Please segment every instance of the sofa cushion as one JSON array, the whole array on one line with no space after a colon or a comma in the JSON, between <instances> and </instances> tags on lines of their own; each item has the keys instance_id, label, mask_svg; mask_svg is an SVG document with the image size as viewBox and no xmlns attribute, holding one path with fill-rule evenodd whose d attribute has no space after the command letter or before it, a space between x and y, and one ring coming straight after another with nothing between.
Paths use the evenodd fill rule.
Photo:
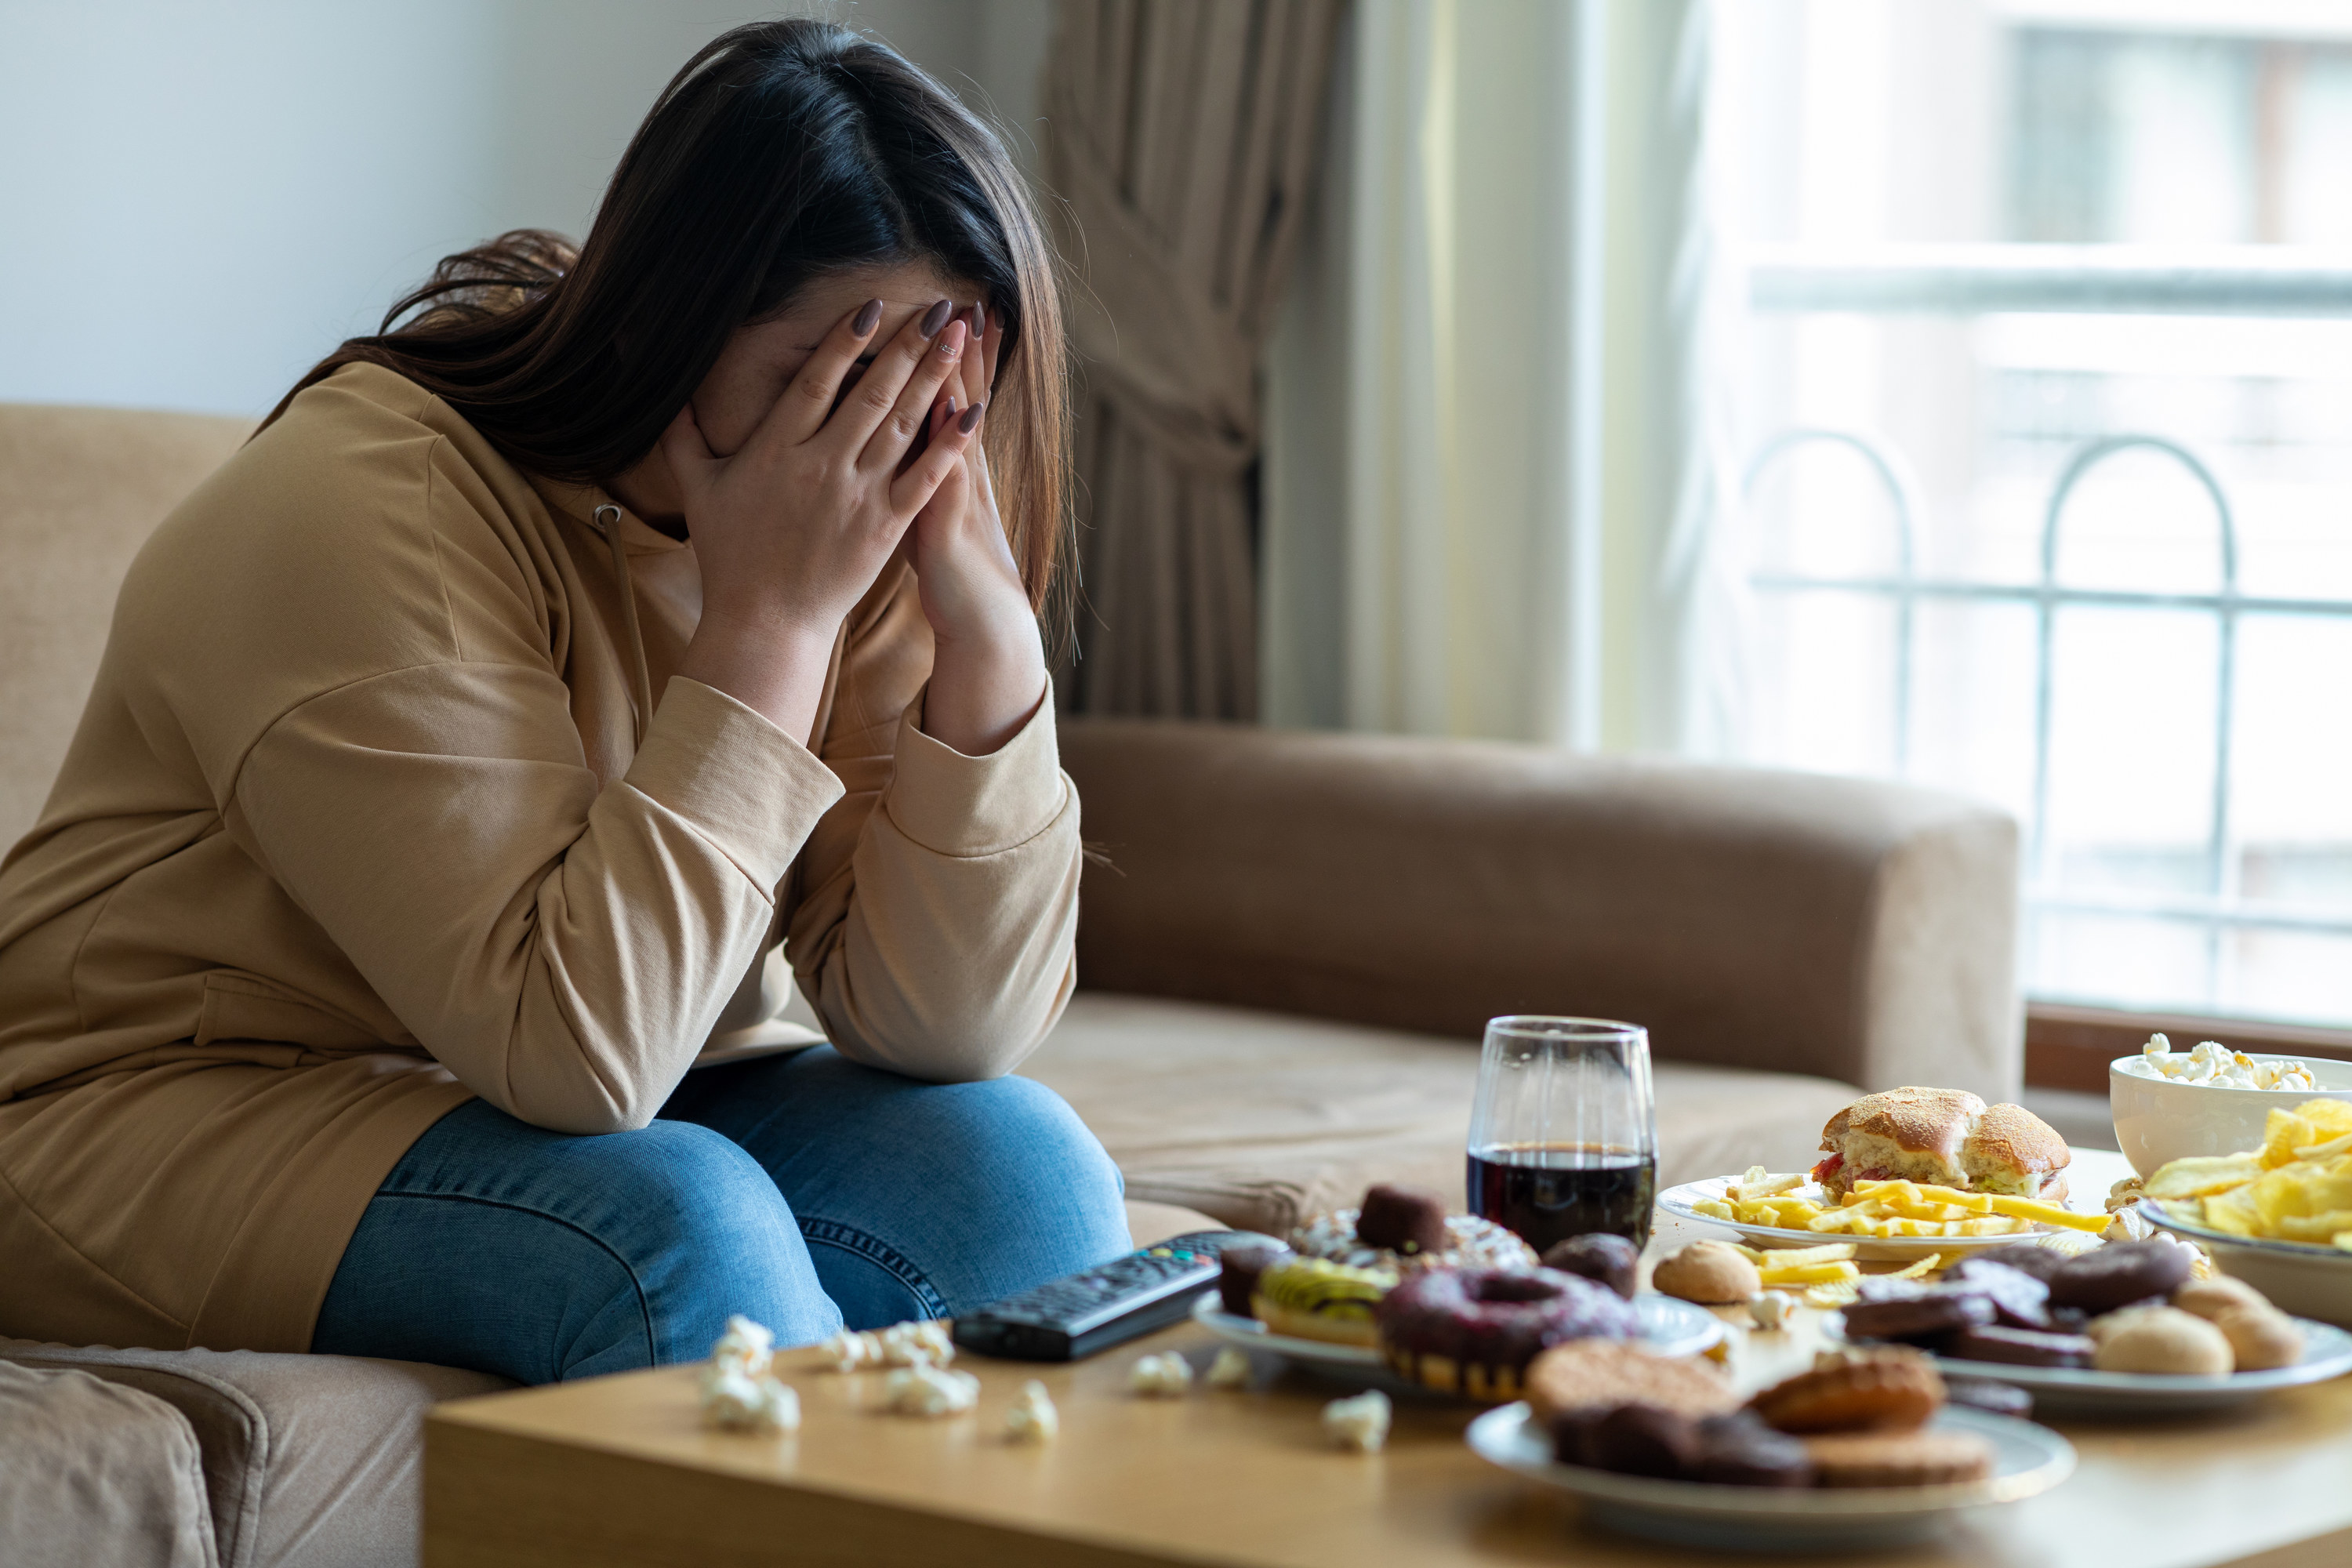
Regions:
<instances>
[{"instance_id":1,"label":"sofa cushion","mask_svg":"<svg viewBox=\"0 0 2352 1568\"><path fill-rule=\"evenodd\" d=\"M216 1561L198 1443L189 1423L172 1405L148 1394L80 1371L39 1369L0 1361L0 1560L16 1568L79 1568L94 1563L138 1564L142 1568L214 1568Z\"/></svg>"},{"instance_id":2,"label":"sofa cushion","mask_svg":"<svg viewBox=\"0 0 2352 1568\"><path fill-rule=\"evenodd\" d=\"M1303 1215L1352 1204L1373 1180L1409 1181L1457 1197L1463 1193L1465 1149L1479 1055L1475 1042L1202 1004L1080 991L1055 1029L1021 1070L1061 1093L1097 1133L1125 1173L1130 1199L1188 1205L1235 1226L1282 1235ZM1662 1186L1763 1163L1780 1170L1811 1163L1823 1123L1857 1095L1853 1088L1815 1077L1654 1061Z\"/></svg>"},{"instance_id":3,"label":"sofa cushion","mask_svg":"<svg viewBox=\"0 0 2352 1568\"><path fill-rule=\"evenodd\" d=\"M68 1347L0 1339L0 1364L39 1370L77 1369L176 1411L201 1453L202 1477L222 1568L412 1568L418 1552L422 1418L426 1408L442 1400L511 1387L506 1380L467 1371L391 1361L239 1352L122 1350Z\"/></svg>"}]
</instances>

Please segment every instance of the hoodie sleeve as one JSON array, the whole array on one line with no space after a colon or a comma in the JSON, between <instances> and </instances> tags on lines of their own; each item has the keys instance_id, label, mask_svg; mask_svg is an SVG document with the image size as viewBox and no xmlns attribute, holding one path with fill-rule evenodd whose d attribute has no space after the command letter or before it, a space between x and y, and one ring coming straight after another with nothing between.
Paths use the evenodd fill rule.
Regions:
<instances>
[{"instance_id":1,"label":"hoodie sleeve","mask_svg":"<svg viewBox=\"0 0 2352 1568\"><path fill-rule=\"evenodd\" d=\"M811 835L798 870L799 899L787 925L787 952L802 991L821 1016L832 1044L853 1059L917 1078L953 1082L1003 1075L1027 1058L1059 1016L1075 984L1075 944L1081 858L1077 791L1060 768L1050 691L1022 730L992 756L966 757L922 732L922 692L933 648L910 571L871 615L852 626L819 753L846 790Z\"/></svg>"}]
</instances>

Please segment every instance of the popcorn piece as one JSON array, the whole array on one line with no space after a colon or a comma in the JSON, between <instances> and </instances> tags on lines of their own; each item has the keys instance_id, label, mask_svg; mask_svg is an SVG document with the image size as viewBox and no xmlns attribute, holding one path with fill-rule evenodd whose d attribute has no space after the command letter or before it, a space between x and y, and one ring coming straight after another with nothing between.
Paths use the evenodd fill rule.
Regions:
<instances>
[{"instance_id":1,"label":"popcorn piece","mask_svg":"<svg viewBox=\"0 0 2352 1568\"><path fill-rule=\"evenodd\" d=\"M712 1347L711 1359L713 1365L754 1380L767 1373L772 1362L773 1333L769 1329L741 1314L730 1316L721 1337Z\"/></svg>"},{"instance_id":2,"label":"popcorn piece","mask_svg":"<svg viewBox=\"0 0 2352 1568\"><path fill-rule=\"evenodd\" d=\"M801 1423L801 1408L796 1392L772 1376L747 1374L715 1361L701 1376L701 1408L704 1425L720 1430L745 1432L764 1436L782 1436L797 1430Z\"/></svg>"},{"instance_id":3,"label":"popcorn piece","mask_svg":"<svg viewBox=\"0 0 2352 1568\"><path fill-rule=\"evenodd\" d=\"M1357 1396L1333 1401L1325 1406L1320 1415L1323 1431L1340 1447L1371 1454L1381 1450L1391 1423L1392 1405L1387 1394L1373 1389Z\"/></svg>"},{"instance_id":4,"label":"popcorn piece","mask_svg":"<svg viewBox=\"0 0 2352 1568\"><path fill-rule=\"evenodd\" d=\"M1011 1442L1043 1444L1053 1442L1058 1433L1058 1414L1042 1381L1029 1380L1024 1385L1021 1394L1007 1410L1005 1420L1005 1436Z\"/></svg>"},{"instance_id":5,"label":"popcorn piece","mask_svg":"<svg viewBox=\"0 0 2352 1568\"><path fill-rule=\"evenodd\" d=\"M1187 1392L1193 1377L1190 1364L1181 1354L1169 1352L1141 1356L1133 1365L1129 1379L1130 1390L1139 1394L1163 1397L1182 1397Z\"/></svg>"},{"instance_id":6,"label":"popcorn piece","mask_svg":"<svg viewBox=\"0 0 2352 1568\"><path fill-rule=\"evenodd\" d=\"M2203 1041L2185 1055L2173 1052L2168 1037L2160 1033L2153 1035L2141 1052L2144 1061L2156 1075L2178 1082L2243 1089L2307 1091L2315 1088L2315 1079L2306 1064L2299 1060L2258 1061L2245 1053L2232 1051L2217 1041Z\"/></svg>"},{"instance_id":7,"label":"popcorn piece","mask_svg":"<svg viewBox=\"0 0 2352 1568\"><path fill-rule=\"evenodd\" d=\"M1759 1330L1776 1331L1783 1329L1796 1304L1796 1298L1789 1292L1775 1289L1763 1291L1750 1300L1748 1305L1750 1316Z\"/></svg>"},{"instance_id":8,"label":"popcorn piece","mask_svg":"<svg viewBox=\"0 0 2352 1568\"><path fill-rule=\"evenodd\" d=\"M906 1321L880 1331L842 1331L821 1343L819 1349L841 1373L851 1373L868 1367L909 1367L920 1364L946 1364L955 1358L950 1322L941 1320Z\"/></svg>"},{"instance_id":9,"label":"popcorn piece","mask_svg":"<svg viewBox=\"0 0 2352 1568\"><path fill-rule=\"evenodd\" d=\"M931 1417L971 1411L976 1401L981 1381L973 1374L937 1366L920 1360L911 1365L890 1373L883 1384L887 1408L894 1413Z\"/></svg>"},{"instance_id":10,"label":"popcorn piece","mask_svg":"<svg viewBox=\"0 0 2352 1568\"><path fill-rule=\"evenodd\" d=\"M1220 1349L1206 1374L1206 1382L1212 1387L1221 1389L1237 1389L1246 1387L1251 1378L1252 1367L1248 1354L1237 1347L1229 1345Z\"/></svg>"}]
</instances>

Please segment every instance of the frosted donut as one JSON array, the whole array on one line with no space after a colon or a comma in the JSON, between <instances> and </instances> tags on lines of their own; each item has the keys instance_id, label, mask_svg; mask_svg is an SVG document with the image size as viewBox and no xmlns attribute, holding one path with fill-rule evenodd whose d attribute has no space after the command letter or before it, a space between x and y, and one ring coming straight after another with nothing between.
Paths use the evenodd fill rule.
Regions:
<instances>
[{"instance_id":1,"label":"frosted donut","mask_svg":"<svg viewBox=\"0 0 2352 1568\"><path fill-rule=\"evenodd\" d=\"M1390 1291L1374 1313L1379 1346L1388 1365L1401 1375L1442 1392L1496 1401L1519 1398L1527 1366L1541 1352L1554 1344L1580 1339L1631 1340L1639 1332L1638 1316L1631 1305L1604 1285L1558 1270L1439 1269L1420 1273Z\"/></svg>"}]
</instances>

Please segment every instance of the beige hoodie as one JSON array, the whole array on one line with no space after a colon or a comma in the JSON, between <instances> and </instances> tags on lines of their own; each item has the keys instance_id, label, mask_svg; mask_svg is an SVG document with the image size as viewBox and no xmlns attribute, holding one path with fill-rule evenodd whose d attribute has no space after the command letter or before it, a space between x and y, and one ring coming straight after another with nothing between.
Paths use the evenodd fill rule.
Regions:
<instances>
[{"instance_id":1,"label":"beige hoodie","mask_svg":"<svg viewBox=\"0 0 2352 1568\"><path fill-rule=\"evenodd\" d=\"M644 1125L692 1064L813 1038L771 1018L782 988L770 960L778 939L835 1045L853 1058L923 1078L958 1080L1009 1071L1047 1031L1070 993L1080 853L1076 794L1058 767L1050 702L997 754L968 759L920 732L920 694L932 651L910 572L895 562L843 627L811 749L716 689L671 677L699 610L692 553L588 489L528 479L442 402L385 369L353 365L308 391L162 524L125 580L96 687L40 824L0 865L0 1334L121 1345L299 1351L359 1215L394 1163L431 1122L476 1094L546 1128L593 1134Z\"/></svg>"}]
</instances>

